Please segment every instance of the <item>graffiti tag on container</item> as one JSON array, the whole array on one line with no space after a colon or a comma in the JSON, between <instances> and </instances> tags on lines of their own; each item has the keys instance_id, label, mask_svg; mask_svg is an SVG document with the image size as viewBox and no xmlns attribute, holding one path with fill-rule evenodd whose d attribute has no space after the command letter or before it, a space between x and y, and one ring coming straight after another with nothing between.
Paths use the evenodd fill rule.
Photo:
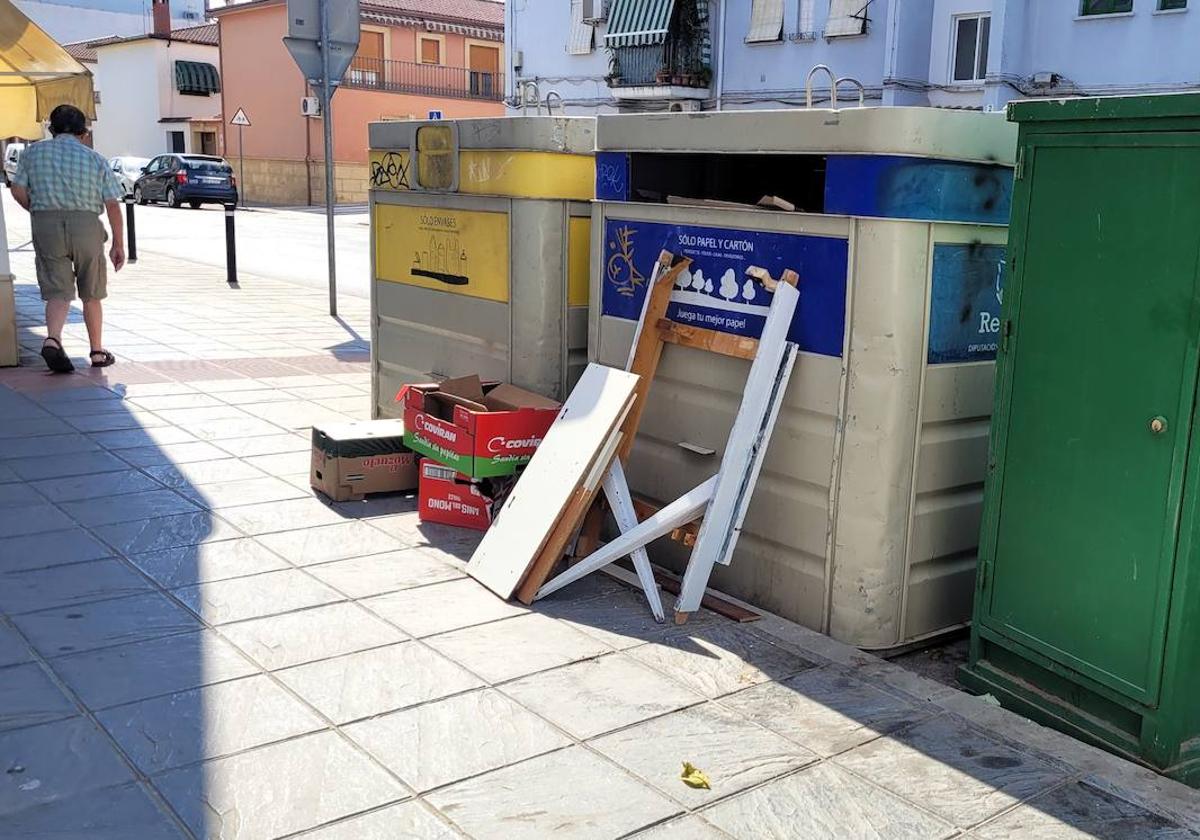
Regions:
<instances>
[{"instance_id":1,"label":"graffiti tag on container","mask_svg":"<svg viewBox=\"0 0 1200 840\"><path fill-rule=\"evenodd\" d=\"M606 277L614 287L617 293L626 296L632 296L638 287L644 284L646 279L634 263L634 243L633 238L637 231L629 226L623 226L616 229L616 241L608 241L608 250L613 252L606 264Z\"/></svg>"},{"instance_id":2,"label":"graffiti tag on container","mask_svg":"<svg viewBox=\"0 0 1200 840\"><path fill-rule=\"evenodd\" d=\"M393 152L388 152L380 160L372 162L370 180L372 187L399 190L405 190L410 189L408 178L408 164L400 154Z\"/></svg>"}]
</instances>

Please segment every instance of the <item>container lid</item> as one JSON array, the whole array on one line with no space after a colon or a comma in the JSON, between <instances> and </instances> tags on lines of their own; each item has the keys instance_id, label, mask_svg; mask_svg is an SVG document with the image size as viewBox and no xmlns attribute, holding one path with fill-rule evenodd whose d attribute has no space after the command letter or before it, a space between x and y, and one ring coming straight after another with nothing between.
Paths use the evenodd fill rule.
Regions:
<instances>
[{"instance_id":1,"label":"container lid","mask_svg":"<svg viewBox=\"0 0 1200 840\"><path fill-rule=\"evenodd\" d=\"M1192 92L1180 92L1148 95L1087 97L1021 100L1010 102L1007 107L1008 119L1018 122L1067 121L1108 119L1200 118L1200 94Z\"/></svg>"},{"instance_id":2,"label":"container lid","mask_svg":"<svg viewBox=\"0 0 1200 840\"><path fill-rule=\"evenodd\" d=\"M1017 140L1016 128L1007 122L1003 114L918 107L851 107L842 109L807 109L603 115L597 118L597 149L618 151L897 155L1014 165Z\"/></svg>"},{"instance_id":3,"label":"container lid","mask_svg":"<svg viewBox=\"0 0 1200 840\"><path fill-rule=\"evenodd\" d=\"M524 116L502 116L443 121L415 120L374 122L369 125L369 145L372 150L409 150L417 129L434 125L454 124L458 128L458 149L481 149L541 151L588 155L595 151L595 117Z\"/></svg>"}]
</instances>

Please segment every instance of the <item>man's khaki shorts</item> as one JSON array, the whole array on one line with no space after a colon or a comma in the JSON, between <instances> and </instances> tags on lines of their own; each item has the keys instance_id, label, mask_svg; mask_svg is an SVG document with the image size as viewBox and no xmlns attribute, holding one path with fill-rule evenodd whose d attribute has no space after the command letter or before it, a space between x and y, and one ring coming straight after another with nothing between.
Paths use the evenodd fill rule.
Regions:
<instances>
[{"instance_id":1,"label":"man's khaki shorts","mask_svg":"<svg viewBox=\"0 0 1200 840\"><path fill-rule=\"evenodd\" d=\"M107 269L105 259L105 245L107 233L98 216L87 211L37 211L32 214L32 236L36 257L36 272L42 299L73 300L77 289L81 299L102 299L106 297Z\"/></svg>"}]
</instances>

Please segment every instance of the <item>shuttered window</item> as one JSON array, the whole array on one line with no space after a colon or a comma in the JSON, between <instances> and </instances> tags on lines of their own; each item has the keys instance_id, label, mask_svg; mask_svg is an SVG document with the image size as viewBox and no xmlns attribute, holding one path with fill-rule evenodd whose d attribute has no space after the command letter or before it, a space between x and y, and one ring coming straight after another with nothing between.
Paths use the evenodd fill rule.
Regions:
<instances>
[{"instance_id":1,"label":"shuttered window","mask_svg":"<svg viewBox=\"0 0 1200 840\"><path fill-rule=\"evenodd\" d=\"M777 42L782 40L784 12L784 5L783 0L752 0L750 26L745 41L749 43Z\"/></svg>"},{"instance_id":2,"label":"shuttered window","mask_svg":"<svg viewBox=\"0 0 1200 840\"><path fill-rule=\"evenodd\" d=\"M864 34L866 28L867 12L871 0L830 0L830 9L824 32L825 38L852 36Z\"/></svg>"},{"instance_id":3,"label":"shuttered window","mask_svg":"<svg viewBox=\"0 0 1200 840\"><path fill-rule=\"evenodd\" d=\"M570 27L568 49L568 53L574 55L584 55L589 54L593 51L594 41L594 25L584 21L584 0L571 0L570 15Z\"/></svg>"},{"instance_id":4,"label":"shuttered window","mask_svg":"<svg viewBox=\"0 0 1200 840\"><path fill-rule=\"evenodd\" d=\"M206 95L220 92L221 88L219 76L217 69L214 65L201 62L175 61L175 73L176 87L179 93L187 95Z\"/></svg>"}]
</instances>

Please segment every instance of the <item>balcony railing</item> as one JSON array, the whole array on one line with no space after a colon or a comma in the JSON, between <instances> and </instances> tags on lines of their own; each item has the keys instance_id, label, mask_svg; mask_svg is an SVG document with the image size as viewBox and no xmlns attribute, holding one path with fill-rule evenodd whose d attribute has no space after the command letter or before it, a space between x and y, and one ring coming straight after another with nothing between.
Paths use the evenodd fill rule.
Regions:
<instances>
[{"instance_id":1,"label":"balcony railing","mask_svg":"<svg viewBox=\"0 0 1200 840\"><path fill-rule=\"evenodd\" d=\"M504 95L504 80L502 74L439 65L391 60L356 58L344 77L343 87L434 96L501 101Z\"/></svg>"},{"instance_id":2,"label":"balcony railing","mask_svg":"<svg viewBox=\"0 0 1200 840\"><path fill-rule=\"evenodd\" d=\"M681 50L678 45L668 43L664 44L619 47L611 50L611 64L610 87L625 87L659 85L671 85L706 89L709 85L711 74L707 67L687 50Z\"/></svg>"}]
</instances>

